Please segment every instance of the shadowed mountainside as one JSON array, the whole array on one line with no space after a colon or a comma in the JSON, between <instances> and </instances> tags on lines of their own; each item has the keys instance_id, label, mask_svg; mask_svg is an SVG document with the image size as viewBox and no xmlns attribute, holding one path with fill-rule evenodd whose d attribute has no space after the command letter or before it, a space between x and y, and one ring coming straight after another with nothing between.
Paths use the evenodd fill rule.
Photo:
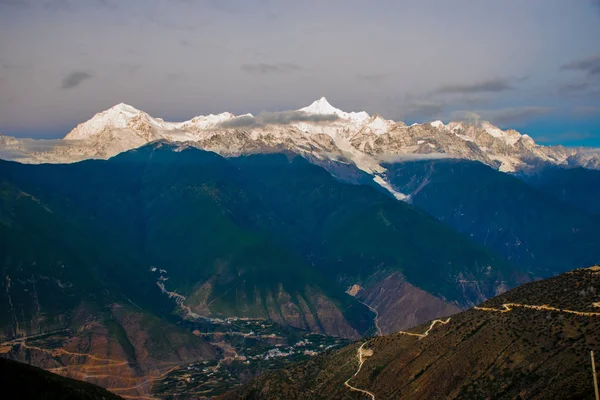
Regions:
<instances>
[{"instance_id":1,"label":"shadowed mountainside","mask_svg":"<svg viewBox=\"0 0 600 400\"><path fill-rule=\"evenodd\" d=\"M522 266L539 277L549 277L566 271L564 266L583 267L600 263L600 232L597 228L600 217L585 210L586 205L598 200L592 196L599 171L577 170L556 170L556 175L546 181L548 191L555 191L549 186L566 184L567 177L560 178L564 173L568 176L580 176L580 180L572 179L573 190L566 191L563 199L532 186L513 176L495 170L478 162L459 160L435 160L399 163L387 165L387 177L397 190L410 195L411 203L479 243L503 255L511 262ZM581 207L561 201L568 200L567 196L573 196L573 202L581 203Z\"/></svg>"},{"instance_id":2,"label":"shadowed mountainside","mask_svg":"<svg viewBox=\"0 0 600 400\"><path fill-rule=\"evenodd\" d=\"M446 323L426 324L405 332L370 339L366 344L359 342L288 369L264 375L223 399L365 399L367 394L351 390L344 384L358 369L359 351L364 362L358 373L349 382L352 386L368 392L376 399L479 399L483 398L506 399L594 399L590 358L590 350L600 351L600 266L569 272L554 278L526 284L485 302L479 307L455 315ZM423 333L429 330L429 334L424 337L412 333Z\"/></svg>"},{"instance_id":3,"label":"shadowed mountainside","mask_svg":"<svg viewBox=\"0 0 600 400\"><path fill-rule=\"evenodd\" d=\"M13 361L0 358L0 386L5 394L11 394L13 399L28 400L118 400L122 398L100 387L87 383L63 377L43 370L39 368Z\"/></svg>"}]
</instances>

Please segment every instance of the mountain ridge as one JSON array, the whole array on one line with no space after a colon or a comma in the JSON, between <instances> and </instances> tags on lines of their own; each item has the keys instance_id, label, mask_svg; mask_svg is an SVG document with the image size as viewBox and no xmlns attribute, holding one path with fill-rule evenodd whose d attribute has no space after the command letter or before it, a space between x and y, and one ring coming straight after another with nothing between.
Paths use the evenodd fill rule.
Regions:
<instances>
[{"instance_id":1,"label":"mountain ridge","mask_svg":"<svg viewBox=\"0 0 600 400\"><path fill-rule=\"evenodd\" d=\"M305 156L314 163L324 166L330 164L351 165L370 176L373 181L400 199L407 198L386 180L384 163L406 159L458 158L479 161L503 172L514 172L531 169L541 165L578 166L595 169L600 168L600 150L537 145L531 137L511 129L502 130L488 122L451 122L447 124L437 121L408 126L400 121L387 120L376 114L372 116L365 112L345 112L333 106L324 97L296 111L236 115L226 112L216 115L198 116L184 122L167 122L128 105L121 103L92 117L89 121L81 123L62 139L48 142L0 136L0 157L27 163L68 163L92 158L106 159L123 152L157 140L164 140L215 152L224 156L236 156L284 149Z\"/></svg>"}]
</instances>

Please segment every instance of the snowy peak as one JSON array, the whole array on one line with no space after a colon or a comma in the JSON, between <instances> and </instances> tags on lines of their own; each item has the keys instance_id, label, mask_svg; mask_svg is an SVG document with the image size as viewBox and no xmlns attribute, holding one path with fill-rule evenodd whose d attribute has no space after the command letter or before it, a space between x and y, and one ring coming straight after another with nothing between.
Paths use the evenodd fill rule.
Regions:
<instances>
[{"instance_id":1,"label":"snowy peak","mask_svg":"<svg viewBox=\"0 0 600 400\"><path fill-rule=\"evenodd\" d=\"M437 121L430 122L430 125L435 128L440 129L447 128L441 120L435 120Z\"/></svg>"},{"instance_id":2,"label":"snowy peak","mask_svg":"<svg viewBox=\"0 0 600 400\"><path fill-rule=\"evenodd\" d=\"M297 111L303 111L310 114L327 115L332 114L341 115L346 113L332 106L325 97L321 97L321 98L315 101L311 105L302 108Z\"/></svg>"},{"instance_id":3,"label":"snowy peak","mask_svg":"<svg viewBox=\"0 0 600 400\"><path fill-rule=\"evenodd\" d=\"M141 113L141 111L130 105L124 103L120 103L116 105L107 110L106 112L121 113L137 114Z\"/></svg>"},{"instance_id":4,"label":"snowy peak","mask_svg":"<svg viewBox=\"0 0 600 400\"><path fill-rule=\"evenodd\" d=\"M123 103L119 103L109 109L97 114L89 120L79 125L63 138L69 140L76 140L87 139L99 134L107 128L116 129L124 129L134 120L141 117L158 124L160 124L147 114L139 110L132 106Z\"/></svg>"},{"instance_id":5,"label":"snowy peak","mask_svg":"<svg viewBox=\"0 0 600 400\"><path fill-rule=\"evenodd\" d=\"M198 116L193 118L189 121L184 122L180 124L180 128L186 129L184 128L207 129L213 127L222 122L232 119L236 117L235 115L229 112L225 112L218 114L210 114L206 116Z\"/></svg>"},{"instance_id":6,"label":"snowy peak","mask_svg":"<svg viewBox=\"0 0 600 400\"><path fill-rule=\"evenodd\" d=\"M511 146L515 144L521 137L520 133L514 130L504 131L487 121L481 122L481 127L489 134L493 137L499 139L503 141L507 144Z\"/></svg>"},{"instance_id":7,"label":"snowy peak","mask_svg":"<svg viewBox=\"0 0 600 400\"><path fill-rule=\"evenodd\" d=\"M341 110L332 106L325 97L322 97L318 100L314 101L311 105L302 108L298 110L309 114L318 115L328 115L332 114L336 115L340 118L345 119L349 119L355 121L362 122L366 122L370 118L369 114L364 111L358 112L352 112L348 113Z\"/></svg>"},{"instance_id":8,"label":"snowy peak","mask_svg":"<svg viewBox=\"0 0 600 400\"><path fill-rule=\"evenodd\" d=\"M371 130L374 134L380 135L388 132L394 123L393 121L386 120L378 114L377 114L370 118L367 125Z\"/></svg>"},{"instance_id":9,"label":"snowy peak","mask_svg":"<svg viewBox=\"0 0 600 400\"><path fill-rule=\"evenodd\" d=\"M29 142L12 138L0 137L0 150L7 150L7 154L20 154L19 158L28 162L72 162L90 158L107 158L156 140L165 140L173 142L193 142L195 146L224 155L237 155L283 148L303 154L319 162L330 160L353 163L360 169L370 174L386 172L381 160L418 159L423 154L425 158L446 157L476 160L503 171L514 171L541 163L589 166L600 169L600 151L588 156L575 149L541 146L528 136L511 129L503 130L486 121L441 122L435 121L407 126L403 123L385 119L376 113L372 116L365 112L345 112L332 105L323 97L296 111L315 116L311 118L305 115L279 122L256 123L251 114L237 116L228 112L198 116L183 122L165 122L123 102L95 115L87 122L82 123L65 136L68 142L44 152L29 150ZM241 117L247 118L231 124L223 124ZM245 129L229 129L242 125ZM333 115L338 118L317 118Z\"/></svg>"}]
</instances>

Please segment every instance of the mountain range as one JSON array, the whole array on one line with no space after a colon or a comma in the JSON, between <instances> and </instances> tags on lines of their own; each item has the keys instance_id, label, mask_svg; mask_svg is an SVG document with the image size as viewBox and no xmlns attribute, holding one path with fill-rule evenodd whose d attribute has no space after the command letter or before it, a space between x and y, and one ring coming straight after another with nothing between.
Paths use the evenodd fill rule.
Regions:
<instances>
[{"instance_id":1,"label":"mountain range","mask_svg":"<svg viewBox=\"0 0 600 400\"><path fill-rule=\"evenodd\" d=\"M312 162L323 166L335 175L348 179L357 179L354 173L349 177L344 172L349 165L355 167L400 199L409 199L407 194L403 193L386 179L384 163L418 159L456 158L479 161L503 172L525 171L542 165L577 166L593 169L600 169L600 151L596 149L537 145L531 137L513 130L502 130L486 121L470 121L444 123L440 121L412 125L385 119L379 115L370 116L367 112L345 112L332 106L324 97L308 106L292 111L237 115L227 112L216 115L199 116L183 122L166 122L126 104L119 104L96 115L88 121L77 126L61 140L44 141L0 136L0 157L30 163L67 163L88 159L105 159L156 140L165 140L214 152L224 156L235 156L285 150L301 154Z\"/></svg>"},{"instance_id":2,"label":"mountain range","mask_svg":"<svg viewBox=\"0 0 600 400\"><path fill-rule=\"evenodd\" d=\"M519 285L600 262L600 216L595 189L600 178L595 150L536 145L527 135L499 129L486 122L430 123L409 126L362 112L347 113L333 107L323 98L300 110L237 116L229 113L197 117L182 123L167 123L123 103L95 116L58 141L0 137L0 184L0 356L29 363L66 376L98 384L126 398L142 398L154 393L169 394L178 370L211 364L210 374L223 374L234 386L274 366L267 356L301 333L352 340L407 330L430 320L459 313ZM215 380L208 374L200 387L185 393L200 393ZM244 364L261 349L266 353L259 364ZM222 394L226 386L212 385L209 393ZM239 373L234 379L222 366Z\"/></svg>"}]
</instances>

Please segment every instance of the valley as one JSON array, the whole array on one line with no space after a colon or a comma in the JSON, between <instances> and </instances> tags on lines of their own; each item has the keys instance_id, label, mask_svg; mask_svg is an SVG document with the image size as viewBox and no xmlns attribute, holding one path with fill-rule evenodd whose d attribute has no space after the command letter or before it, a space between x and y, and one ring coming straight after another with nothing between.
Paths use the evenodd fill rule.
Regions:
<instances>
[{"instance_id":1,"label":"valley","mask_svg":"<svg viewBox=\"0 0 600 400\"><path fill-rule=\"evenodd\" d=\"M129 399L164 399L199 396L211 397L222 394L262 373L308 359L319 354L349 344L348 340L316 334L278 325L272 321L261 319L229 318L224 320L212 321L201 319L197 321L183 321L183 329L204 339L218 350L213 359L153 363L151 369L142 375L132 373L137 367L136 362L128 359L120 360L114 355L102 355L98 353L71 351L72 337L82 334L65 330L11 340L0 344L0 356L14 358L31 363L38 363L43 359L47 371L64 376L104 386L120 396Z\"/></svg>"}]
</instances>

